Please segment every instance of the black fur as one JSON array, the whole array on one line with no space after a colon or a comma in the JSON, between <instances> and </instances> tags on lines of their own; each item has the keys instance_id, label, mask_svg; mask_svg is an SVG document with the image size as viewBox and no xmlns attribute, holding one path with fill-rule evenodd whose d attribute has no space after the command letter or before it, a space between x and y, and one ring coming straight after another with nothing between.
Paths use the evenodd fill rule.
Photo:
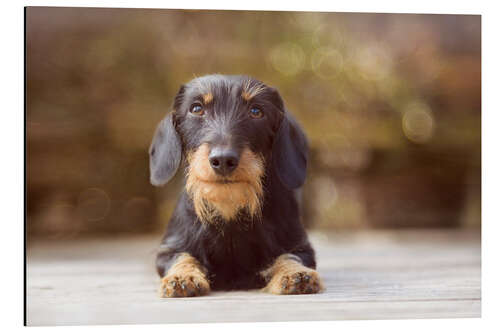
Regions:
<instances>
[{"instance_id":1,"label":"black fur","mask_svg":"<svg viewBox=\"0 0 500 333\"><path fill-rule=\"evenodd\" d=\"M242 87L248 77L236 76L211 75L196 79L181 87L174 101L174 112L163 120L158 129L151 146L151 180L154 185L164 184L172 177L179 166L181 153L194 149L203 143L213 146L230 137L232 146L238 149L248 146L253 152L263 154L265 161L264 192L261 218L240 214L237 221L220 221L216 223L201 223L196 215L189 195L183 191L169 223L161 244L156 263L159 275L163 277L179 253L187 252L193 256L207 269L211 288L217 290L262 288L266 282L259 273L271 265L277 257L285 253L290 253L299 257L305 266L315 268L315 256L299 217L299 208L294 191L305 182L308 147L304 133L284 108L283 101L275 89L267 87L248 103L241 97ZM203 118L189 113L190 106L200 99L200 87L209 87L214 99ZM251 119L248 115L249 109L254 106L260 107L265 116L261 119ZM252 79L252 85L262 84Z\"/></svg>"},{"instance_id":2,"label":"black fur","mask_svg":"<svg viewBox=\"0 0 500 333\"><path fill-rule=\"evenodd\" d=\"M152 145L149 150L150 158L150 180L153 185L158 186L166 184L175 174L181 161L182 155L182 151L181 142L173 124L172 115L170 114L161 121L156 130Z\"/></svg>"}]
</instances>

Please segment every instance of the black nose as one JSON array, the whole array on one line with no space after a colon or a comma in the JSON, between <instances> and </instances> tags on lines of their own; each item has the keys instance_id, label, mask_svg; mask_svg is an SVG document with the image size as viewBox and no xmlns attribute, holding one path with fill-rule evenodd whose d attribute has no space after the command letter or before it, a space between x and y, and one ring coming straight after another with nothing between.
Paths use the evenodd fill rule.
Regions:
<instances>
[{"instance_id":1,"label":"black nose","mask_svg":"<svg viewBox=\"0 0 500 333\"><path fill-rule=\"evenodd\" d=\"M209 157L209 161L211 166L216 173L220 175L225 176L229 175L233 170L235 170L238 165L239 161L239 157L237 152L231 149L228 149L216 147L211 150Z\"/></svg>"}]
</instances>

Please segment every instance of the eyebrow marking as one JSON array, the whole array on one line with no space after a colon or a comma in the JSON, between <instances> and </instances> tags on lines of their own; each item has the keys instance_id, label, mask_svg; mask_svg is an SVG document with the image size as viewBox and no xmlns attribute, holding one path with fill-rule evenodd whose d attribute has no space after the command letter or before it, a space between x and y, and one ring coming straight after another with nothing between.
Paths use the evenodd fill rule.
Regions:
<instances>
[{"instance_id":1,"label":"eyebrow marking","mask_svg":"<svg viewBox=\"0 0 500 333\"><path fill-rule=\"evenodd\" d=\"M203 94L202 96L204 104L208 104L212 102L213 100L213 94L210 92Z\"/></svg>"},{"instance_id":2,"label":"eyebrow marking","mask_svg":"<svg viewBox=\"0 0 500 333\"><path fill-rule=\"evenodd\" d=\"M261 83L257 83L253 85L251 84L256 81L254 81L250 79L247 79L243 85L242 93L241 94L242 98L248 102L249 101L254 97L264 91L266 87L262 84Z\"/></svg>"}]
</instances>

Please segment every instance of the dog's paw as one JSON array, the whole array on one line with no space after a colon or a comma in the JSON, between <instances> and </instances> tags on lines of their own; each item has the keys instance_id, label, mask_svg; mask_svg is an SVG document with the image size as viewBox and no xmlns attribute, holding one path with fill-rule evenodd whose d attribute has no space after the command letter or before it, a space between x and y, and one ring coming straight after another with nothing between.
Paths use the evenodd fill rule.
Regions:
<instances>
[{"instance_id":1,"label":"dog's paw","mask_svg":"<svg viewBox=\"0 0 500 333\"><path fill-rule=\"evenodd\" d=\"M161 298L176 297L189 297L200 296L208 294L210 290L209 284L205 277L201 275L181 275L176 274L172 275L168 275L162 278L159 292Z\"/></svg>"},{"instance_id":2,"label":"dog's paw","mask_svg":"<svg viewBox=\"0 0 500 333\"><path fill-rule=\"evenodd\" d=\"M273 293L282 294L311 294L318 293L322 289L320 280L319 276L317 272L313 270L306 270L304 271L299 271L289 275L287 273L281 277L279 281L279 285L274 287Z\"/></svg>"},{"instance_id":3,"label":"dog's paw","mask_svg":"<svg viewBox=\"0 0 500 333\"><path fill-rule=\"evenodd\" d=\"M275 294L283 295L300 294L312 294L317 293L323 290L323 285L318 273L314 270L306 267L293 261L284 262L278 263L278 266L268 284L263 290Z\"/></svg>"}]
</instances>

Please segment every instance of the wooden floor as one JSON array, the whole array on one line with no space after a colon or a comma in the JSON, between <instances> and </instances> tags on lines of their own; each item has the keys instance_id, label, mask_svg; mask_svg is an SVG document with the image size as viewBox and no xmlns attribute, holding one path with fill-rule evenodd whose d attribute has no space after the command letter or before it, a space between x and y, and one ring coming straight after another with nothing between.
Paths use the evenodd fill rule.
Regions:
<instances>
[{"instance_id":1,"label":"wooden floor","mask_svg":"<svg viewBox=\"0 0 500 333\"><path fill-rule=\"evenodd\" d=\"M317 295L279 296L265 294L258 291L242 292L218 292L205 297L180 299L159 299L156 292L159 280L154 271L154 255L160 236L147 236L125 238L35 242L29 244L27 260L27 325L133 324L162 323L267 321L364 319L480 317L481 313L481 282L480 233L475 230L464 231L428 231L333 233L310 232L310 237L317 251L319 270L327 288L325 292Z\"/></svg>"}]
</instances>

